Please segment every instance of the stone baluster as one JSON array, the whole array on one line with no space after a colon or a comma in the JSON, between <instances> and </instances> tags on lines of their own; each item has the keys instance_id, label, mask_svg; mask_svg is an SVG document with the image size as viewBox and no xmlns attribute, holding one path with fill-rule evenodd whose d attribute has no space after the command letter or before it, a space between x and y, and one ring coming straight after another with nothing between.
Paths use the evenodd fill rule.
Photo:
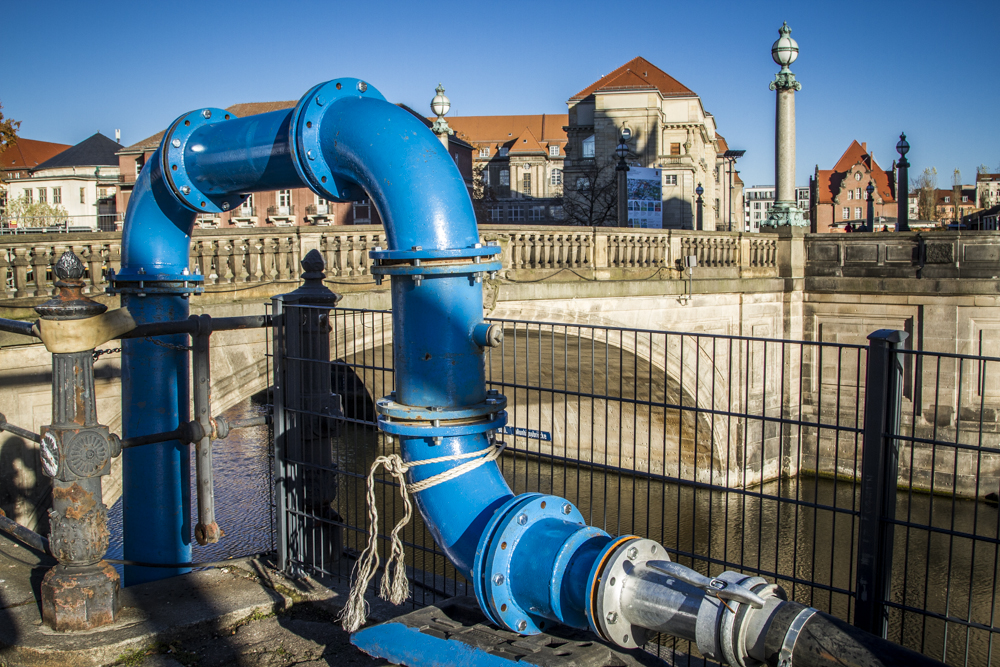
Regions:
<instances>
[{"instance_id":1,"label":"stone baluster","mask_svg":"<svg viewBox=\"0 0 1000 667\"><path fill-rule=\"evenodd\" d=\"M13 283L13 265L9 259L8 250L4 249L0 249L0 273L2 275L4 287L3 296L11 299L14 295L12 287Z\"/></svg>"},{"instance_id":2,"label":"stone baluster","mask_svg":"<svg viewBox=\"0 0 1000 667\"><path fill-rule=\"evenodd\" d=\"M94 295L103 294L105 283L103 269L105 244L93 244L86 247L84 255L89 268L89 293Z\"/></svg>"},{"instance_id":3,"label":"stone baluster","mask_svg":"<svg viewBox=\"0 0 1000 667\"><path fill-rule=\"evenodd\" d=\"M289 261L291 253L290 243L288 237L278 239L278 248L276 258L276 262L278 274L278 280L283 281L291 280L292 275Z\"/></svg>"},{"instance_id":4,"label":"stone baluster","mask_svg":"<svg viewBox=\"0 0 1000 667\"><path fill-rule=\"evenodd\" d=\"M49 257L49 248L43 247L34 247L32 250L32 267L34 287L32 291L34 296L49 296L49 291L48 287L49 283L47 274L50 266Z\"/></svg>"},{"instance_id":5,"label":"stone baluster","mask_svg":"<svg viewBox=\"0 0 1000 667\"><path fill-rule=\"evenodd\" d=\"M241 283L247 282L250 276L250 271L248 265L248 244L245 238L240 237L233 240L233 246L230 261L231 270L234 276L234 282Z\"/></svg>"},{"instance_id":6,"label":"stone baluster","mask_svg":"<svg viewBox=\"0 0 1000 667\"><path fill-rule=\"evenodd\" d=\"M32 296L28 283L27 272L30 265L27 248L15 248L13 262L14 296L18 298Z\"/></svg>"},{"instance_id":7,"label":"stone baluster","mask_svg":"<svg viewBox=\"0 0 1000 667\"><path fill-rule=\"evenodd\" d=\"M114 242L108 245L108 256L107 258L109 270L115 271L116 273L120 271L121 267L121 246L119 242Z\"/></svg>"},{"instance_id":8,"label":"stone baluster","mask_svg":"<svg viewBox=\"0 0 1000 667\"><path fill-rule=\"evenodd\" d=\"M370 249L374 247L374 243L369 244L369 235L364 235L359 238L359 265L357 275L370 275L370 267L373 262L370 256Z\"/></svg>"}]
</instances>

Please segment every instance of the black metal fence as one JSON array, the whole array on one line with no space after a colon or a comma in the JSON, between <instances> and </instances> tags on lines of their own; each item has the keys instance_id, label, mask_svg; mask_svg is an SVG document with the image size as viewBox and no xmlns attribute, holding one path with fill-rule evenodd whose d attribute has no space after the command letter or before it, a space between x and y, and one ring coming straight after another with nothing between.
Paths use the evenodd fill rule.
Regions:
<instances>
[{"instance_id":1,"label":"black metal fence","mask_svg":"<svg viewBox=\"0 0 1000 667\"><path fill-rule=\"evenodd\" d=\"M507 453L498 462L515 493L537 491L562 495L576 504L591 523L613 534L637 534L663 543L674 559L705 574L731 569L763 576L782 584L789 597L831 613L952 664L997 664L998 510L981 499L1000 479L1000 406L1000 382L989 375L1000 359L914 352L882 335L867 346L493 319L505 328L504 342L487 355L487 382L508 397ZM279 556L284 568L348 579L367 538L366 477L374 459L399 447L375 428L374 400L394 389L391 313L338 308L333 310L278 304L275 339L275 474ZM403 533L416 606L471 592L417 517ZM377 478L381 546L403 511L397 488L387 476ZM289 357L284 342L320 320L328 324L327 349L301 349ZM671 651L697 655L696 646L662 637L648 647L668 657ZM343 416L334 417L313 398L327 390L343 396Z\"/></svg>"}]
</instances>

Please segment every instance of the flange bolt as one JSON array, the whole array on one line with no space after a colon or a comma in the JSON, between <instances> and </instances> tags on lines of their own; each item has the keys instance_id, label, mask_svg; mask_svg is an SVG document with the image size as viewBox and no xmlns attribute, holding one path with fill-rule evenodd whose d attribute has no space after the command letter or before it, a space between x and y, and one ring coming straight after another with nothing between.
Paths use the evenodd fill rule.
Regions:
<instances>
[{"instance_id":1,"label":"flange bolt","mask_svg":"<svg viewBox=\"0 0 1000 667\"><path fill-rule=\"evenodd\" d=\"M528 518L526 514L522 512L517 518L517 523L522 526L526 525L527 521L528 523Z\"/></svg>"},{"instance_id":2,"label":"flange bolt","mask_svg":"<svg viewBox=\"0 0 1000 667\"><path fill-rule=\"evenodd\" d=\"M494 576L493 581L496 586L500 586L504 583L505 579L503 574L498 574Z\"/></svg>"},{"instance_id":3,"label":"flange bolt","mask_svg":"<svg viewBox=\"0 0 1000 667\"><path fill-rule=\"evenodd\" d=\"M618 615L616 611L612 611L607 614L606 619L609 624L615 624L618 619Z\"/></svg>"}]
</instances>

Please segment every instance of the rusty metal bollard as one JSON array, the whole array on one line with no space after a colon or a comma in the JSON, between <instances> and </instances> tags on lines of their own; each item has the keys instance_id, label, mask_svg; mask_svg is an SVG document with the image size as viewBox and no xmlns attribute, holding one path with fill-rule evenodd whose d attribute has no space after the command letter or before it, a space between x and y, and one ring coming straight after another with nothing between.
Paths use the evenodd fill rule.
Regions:
<instances>
[{"instance_id":1,"label":"rusty metal bollard","mask_svg":"<svg viewBox=\"0 0 1000 667\"><path fill-rule=\"evenodd\" d=\"M57 631L93 629L114 622L119 606L120 581L117 571L103 559L108 546L107 508L102 501L102 476L109 474L111 459L121 453L117 441L110 438L109 429L97 422L92 349L69 353L53 353L53 401L52 424L42 427L41 455L44 473L53 478L50 543L50 551L60 562L46 573L41 584L42 616L45 624ZM35 308L44 320L63 322L88 319L102 314L108 308L82 295L84 264L68 250L55 265L57 297Z\"/></svg>"}]
</instances>

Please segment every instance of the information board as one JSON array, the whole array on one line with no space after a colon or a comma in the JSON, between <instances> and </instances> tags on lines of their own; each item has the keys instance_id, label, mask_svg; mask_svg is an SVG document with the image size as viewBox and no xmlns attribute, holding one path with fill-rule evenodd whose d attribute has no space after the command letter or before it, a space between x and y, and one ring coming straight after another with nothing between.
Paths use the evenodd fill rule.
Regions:
<instances>
[{"instance_id":1,"label":"information board","mask_svg":"<svg viewBox=\"0 0 1000 667\"><path fill-rule=\"evenodd\" d=\"M627 173L628 209L628 227L662 229L662 193L661 170L651 168L631 167Z\"/></svg>"}]
</instances>

